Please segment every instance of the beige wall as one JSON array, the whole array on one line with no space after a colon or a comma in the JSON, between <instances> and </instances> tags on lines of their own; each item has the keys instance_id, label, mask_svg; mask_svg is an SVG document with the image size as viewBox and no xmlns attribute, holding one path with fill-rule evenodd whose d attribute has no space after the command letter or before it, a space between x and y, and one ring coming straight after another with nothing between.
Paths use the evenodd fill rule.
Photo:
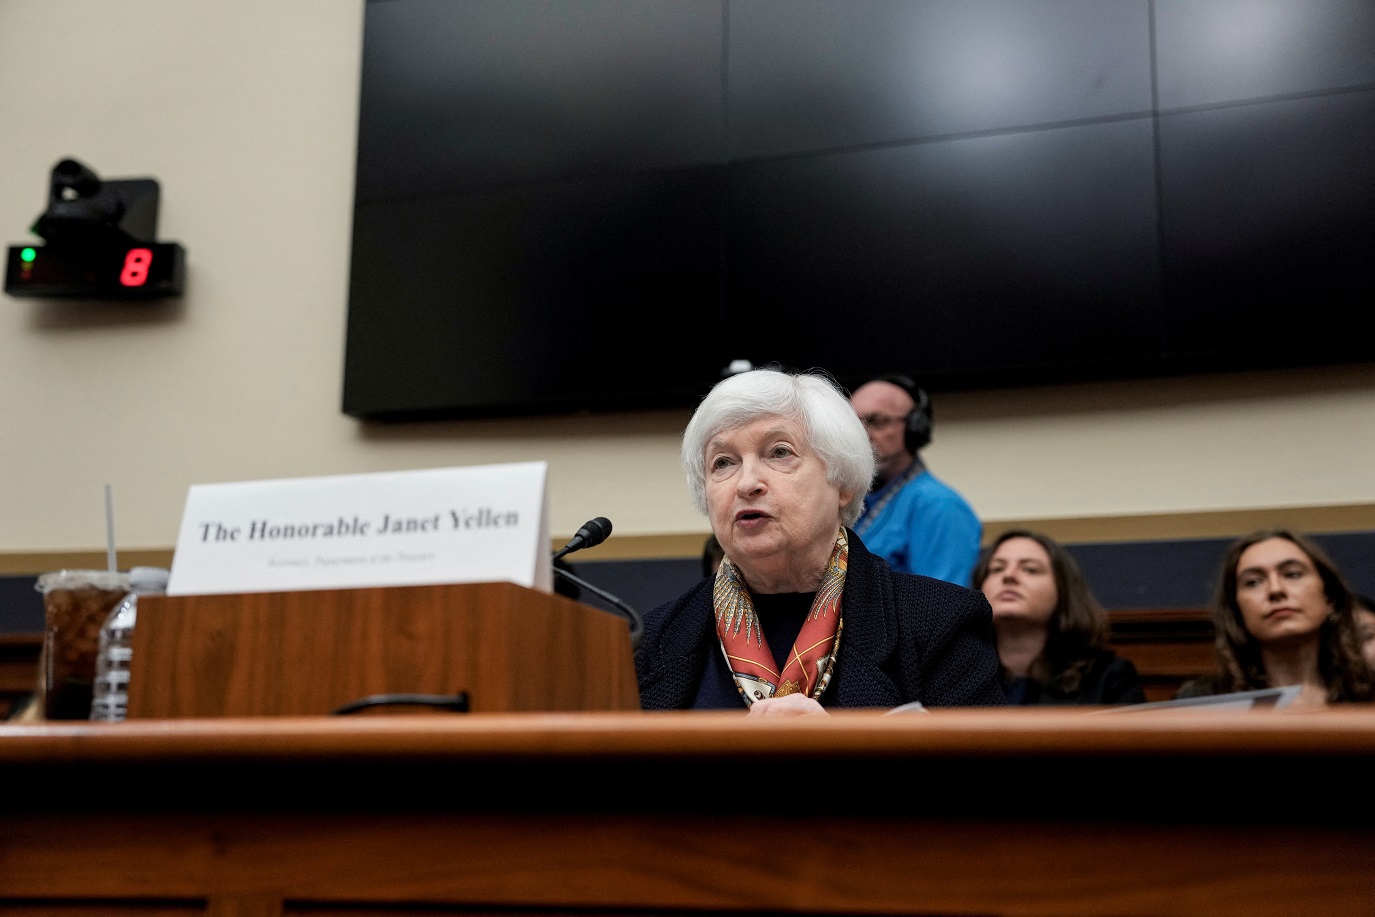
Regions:
<instances>
[{"instance_id":1,"label":"beige wall","mask_svg":"<svg viewBox=\"0 0 1375 917\"><path fill-rule=\"evenodd\" d=\"M688 503L676 462L677 438L688 412L373 427L347 418L340 408L362 7L359 0L0 0L0 242L32 242L26 229L46 205L48 175L57 160L74 156L106 178L155 177L162 183L160 240L181 242L188 251L188 293L170 306L64 303L4 297L0 311L0 555L105 549L104 484L113 488L117 539L122 548L165 549L174 544L187 487L196 483L538 460L549 461L550 533L565 538L591 515L607 515L619 536L696 535L708 529ZM1321 507L1344 527L1375 527L1375 371L1368 365L1296 372L938 395L935 441L926 456L935 471L965 493L986 521L1216 516L1223 528L1267 517L1257 509Z\"/></svg>"}]
</instances>

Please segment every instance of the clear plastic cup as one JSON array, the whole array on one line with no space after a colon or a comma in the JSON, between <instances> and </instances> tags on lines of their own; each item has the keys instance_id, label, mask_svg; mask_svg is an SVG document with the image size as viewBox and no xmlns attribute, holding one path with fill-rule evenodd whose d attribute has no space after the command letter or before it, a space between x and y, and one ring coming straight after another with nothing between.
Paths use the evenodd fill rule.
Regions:
<instances>
[{"instance_id":1,"label":"clear plastic cup","mask_svg":"<svg viewBox=\"0 0 1375 917\"><path fill-rule=\"evenodd\" d=\"M34 587L44 595L45 623L41 701L44 718L48 720L89 719L101 628L112 609L130 590L129 574L105 570L60 570L41 574Z\"/></svg>"}]
</instances>

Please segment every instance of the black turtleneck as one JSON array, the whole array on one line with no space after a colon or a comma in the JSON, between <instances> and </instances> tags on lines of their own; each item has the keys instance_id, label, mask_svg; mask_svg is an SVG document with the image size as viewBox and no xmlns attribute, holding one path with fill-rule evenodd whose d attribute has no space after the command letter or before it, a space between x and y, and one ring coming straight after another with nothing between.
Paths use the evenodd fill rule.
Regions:
<instances>
[{"instance_id":1,"label":"black turtleneck","mask_svg":"<svg viewBox=\"0 0 1375 917\"><path fill-rule=\"evenodd\" d=\"M815 593L751 594L764 636L780 672L815 600ZM746 709L720 648L720 644L713 631L706 667L692 709Z\"/></svg>"}]
</instances>

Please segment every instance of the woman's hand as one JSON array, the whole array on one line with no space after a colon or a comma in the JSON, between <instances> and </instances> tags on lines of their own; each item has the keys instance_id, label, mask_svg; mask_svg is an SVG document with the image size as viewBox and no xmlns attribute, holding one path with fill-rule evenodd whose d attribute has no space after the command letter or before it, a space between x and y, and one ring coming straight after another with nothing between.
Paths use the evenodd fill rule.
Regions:
<instances>
[{"instance_id":1,"label":"woman's hand","mask_svg":"<svg viewBox=\"0 0 1375 917\"><path fill-rule=\"evenodd\" d=\"M748 717L769 716L778 716L829 715L816 699L800 694L790 694L784 696L760 699L751 705L747 713Z\"/></svg>"}]
</instances>

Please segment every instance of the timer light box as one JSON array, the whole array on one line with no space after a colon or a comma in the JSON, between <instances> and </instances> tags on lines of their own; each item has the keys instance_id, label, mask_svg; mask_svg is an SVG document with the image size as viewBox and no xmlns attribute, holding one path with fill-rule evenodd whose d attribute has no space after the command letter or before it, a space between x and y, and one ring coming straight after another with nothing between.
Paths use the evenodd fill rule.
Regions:
<instances>
[{"instance_id":1,"label":"timer light box","mask_svg":"<svg viewBox=\"0 0 1375 917\"><path fill-rule=\"evenodd\" d=\"M179 243L155 241L160 186L156 180L145 178L101 181L92 170L74 159L60 161L52 171L48 209L32 224L31 231L45 240L46 245L13 245L8 248L4 291L11 296L110 299L146 299L181 295L185 284L185 251Z\"/></svg>"}]
</instances>

